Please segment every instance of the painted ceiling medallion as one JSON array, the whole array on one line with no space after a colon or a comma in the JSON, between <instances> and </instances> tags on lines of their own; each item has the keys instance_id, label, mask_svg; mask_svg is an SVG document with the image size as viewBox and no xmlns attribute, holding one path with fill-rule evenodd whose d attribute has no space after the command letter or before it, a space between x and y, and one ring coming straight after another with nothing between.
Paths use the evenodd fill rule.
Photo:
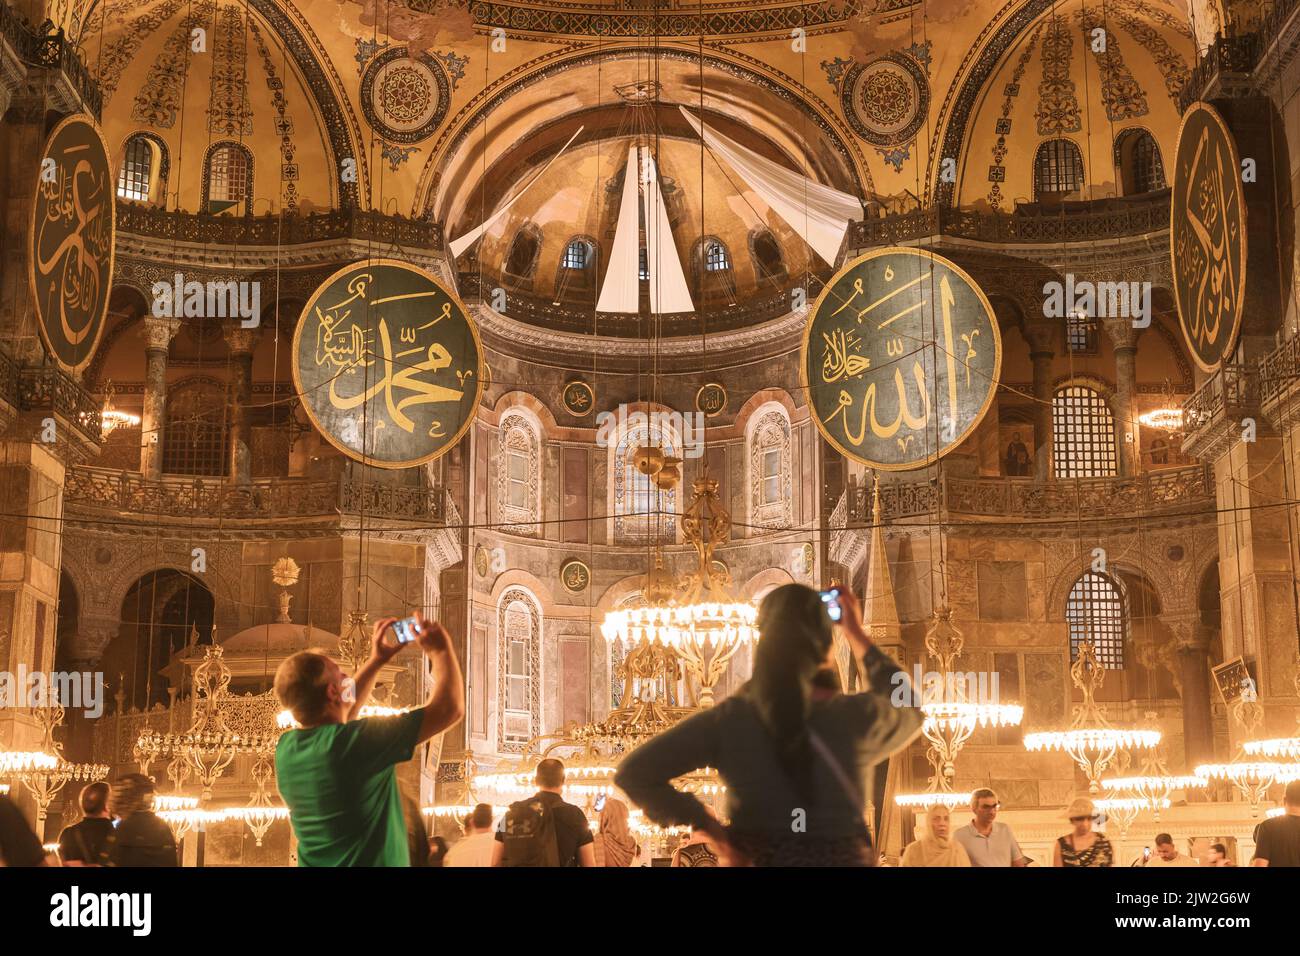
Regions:
<instances>
[{"instance_id":1,"label":"painted ceiling medallion","mask_svg":"<svg viewBox=\"0 0 1300 956\"><path fill-rule=\"evenodd\" d=\"M426 138L434 133L447 114L450 98L450 81L438 60L427 53L412 58L404 46L386 51L373 59L364 73L361 86L362 107L368 122L389 140L398 143L413 143Z\"/></svg>"},{"instance_id":2,"label":"painted ceiling medallion","mask_svg":"<svg viewBox=\"0 0 1300 956\"><path fill-rule=\"evenodd\" d=\"M841 87L841 102L844 113L855 133L871 144L880 147L896 146L913 140L927 114L930 94L927 80L921 69L909 56L889 52L865 64L850 68Z\"/></svg>"}]
</instances>

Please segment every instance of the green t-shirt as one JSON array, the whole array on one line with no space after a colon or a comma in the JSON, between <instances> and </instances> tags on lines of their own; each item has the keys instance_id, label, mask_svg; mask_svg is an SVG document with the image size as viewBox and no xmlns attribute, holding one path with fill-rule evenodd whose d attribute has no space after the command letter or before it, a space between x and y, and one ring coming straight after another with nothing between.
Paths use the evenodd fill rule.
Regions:
<instances>
[{"instance_id":1,"label":"green t-shirt","mask_svg":"<svg viewBox=\"0 0 1300 956\"><path fill-rule=\"evenodd\" d=\"M283 733L276 748L277 785L288 809L298 842L299 865L305 867L372 866L410 866L406 826L398 793L395 764L411 759L424 715L421 709L393 717L375 717Z\"/></svg>"}]
</instances>

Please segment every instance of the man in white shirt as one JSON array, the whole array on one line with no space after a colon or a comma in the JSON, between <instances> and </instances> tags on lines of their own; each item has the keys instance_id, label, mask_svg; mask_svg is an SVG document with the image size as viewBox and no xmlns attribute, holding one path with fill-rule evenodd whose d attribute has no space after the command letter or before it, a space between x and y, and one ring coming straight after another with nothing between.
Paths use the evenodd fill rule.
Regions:
<instances>
[{"instance_id":1,"label":"man in white shirt","mask_svg":"<svg viewBox=\"0 0 1300 956\"><path fill-rule=\"evenodd\" d=\"M1198 861L1186 855L1180 854L1175 845L1172 836L1167 833L1160 833L1155 840L1157 853L1146 862L1146 867L1194 867L1199 865Z\"/></svg>"},{"instance_id":2,"label":"man in white shirt","mask_svg":"<svg viewBox=\"0 0 1300 956\"><path fill-rule=\"evenodd\" d=\"M466 820L466 835L449 849L443 863L443 867L491 867L494 846L493 811L492 805L479 803Z\"/></svg>"},{"instance_id":3,"label":"man in white shirt","mask_svg":"<svg viewBox=\"0 0 1300 956\"><path fill-rule=\"evenodd\" d=\"M995 820L1000 804L999 799L994 791L988 788L981 788L973 791L971 806L974 815L970 824L959 829L952 836L967 851L972 867L1024 867L1032 861L1022 852L1009 827Z\"/></svg>"}]
</instances>

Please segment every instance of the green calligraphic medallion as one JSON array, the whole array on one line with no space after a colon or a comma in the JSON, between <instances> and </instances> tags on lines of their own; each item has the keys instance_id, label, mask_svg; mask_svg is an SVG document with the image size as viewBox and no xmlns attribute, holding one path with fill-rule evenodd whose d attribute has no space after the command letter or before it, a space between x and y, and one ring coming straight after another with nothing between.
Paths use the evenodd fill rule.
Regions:
<instances>
[{"instance_id":1,"label":"green calligraphic medallion","mask_svg":"<svg viewBox=\"0 0 1300 956\"><path fill-rule=\"evenodd\" d=\"M339 270L323 282L306 305L296 329L292 351L294 381L302 403L316 428L336 447L354 459L379 467L404 468L430 461L453 447L470 425L483 388L482 350L476 329L461 301L428 272L396 260L380 259L361 261Z\"/></svg>"},{"instance_id":2,"label":"green calligraphic medallion","mask_svg":"<svg viewBox=\"0 0 1300 956\"><path fill-rule=\"evenodd\" d=\"M993 310L979 286L956 264L922 249L886 248L869 252L843 267L820 295L806 328L800 360L801 377L817 427L829 443L849 457L878 470L908 470L932 463L962 443L983 418L995 395L1001 363L1001 339Z\"/></svg>"},{"instance_id":3,"label":"green calligraphic medallion","mask_svg":"<svg viewBox=\"0 0 1300 956\"><path fill-rule=\"evenodd\" d=\"M1201 370L1212 372L1231 356L1243 317L1247 258L1246 214L1240 164L1234 138L1217 111L1205 103L1196 102L1184 114L1178 138L1172 187L1170 237L1174 291L1184 340Z\"/></svg>"},{"instance_id":4,"label":"green calligraphic medallion","mask_svg":"<svg viewBox=\"0 0 1300 956\"><path fill-rule=\"evenodd\" d=\"M67 371L77 371L91 361L105 326L114 264L115 208L113 177L104 138L86 115L72 115L59 122L47 138L38 168L33 211L29 234L29 277L39 332L50 355Z\"/></svg>"}]
</instances>

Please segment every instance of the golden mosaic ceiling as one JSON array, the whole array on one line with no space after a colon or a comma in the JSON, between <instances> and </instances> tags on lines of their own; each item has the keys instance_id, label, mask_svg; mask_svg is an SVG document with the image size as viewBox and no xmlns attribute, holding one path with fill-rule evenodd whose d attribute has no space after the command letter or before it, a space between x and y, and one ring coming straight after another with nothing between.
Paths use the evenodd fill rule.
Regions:
<instances>
[{"instance_id":1,"label":"golden mosaic ceiling","mask_svg":"<svg viewBox=\"0 0 1300 956\"><path fill-rule=\"evenodd\" d=\"M638 109L621 102L619 89L645 82L668 108L683 104L734 123L751 147L829 184L896 207L935 201L1004 210L1031 195L1032 154L1042 139L1073 138L1083 149L1089 199L1114 194L1114 138L1127 127L1147 128L1168 156L1178 127L1177 94L1196 55L1184 0L1049 0L856 0L797 3L576 3L487 3L470 0L350 0L341 4L278 0L64 0L64 20L106 93L103 125L113 148L138 129L159 135L172 156L169 206L195 210L201 205L203 153L216 141L239 140L254 154L254 211L322 209L352 203L438 219L455 235L488 203L502 201L583 122L610 138L619 132L608 111ZM699 192L698 172L680 171L680 186ZM205 50L190 48L195 29L205 30ZM943 179L947 159L955 160L955 182Z\"/></svg>"}]
</instances>

